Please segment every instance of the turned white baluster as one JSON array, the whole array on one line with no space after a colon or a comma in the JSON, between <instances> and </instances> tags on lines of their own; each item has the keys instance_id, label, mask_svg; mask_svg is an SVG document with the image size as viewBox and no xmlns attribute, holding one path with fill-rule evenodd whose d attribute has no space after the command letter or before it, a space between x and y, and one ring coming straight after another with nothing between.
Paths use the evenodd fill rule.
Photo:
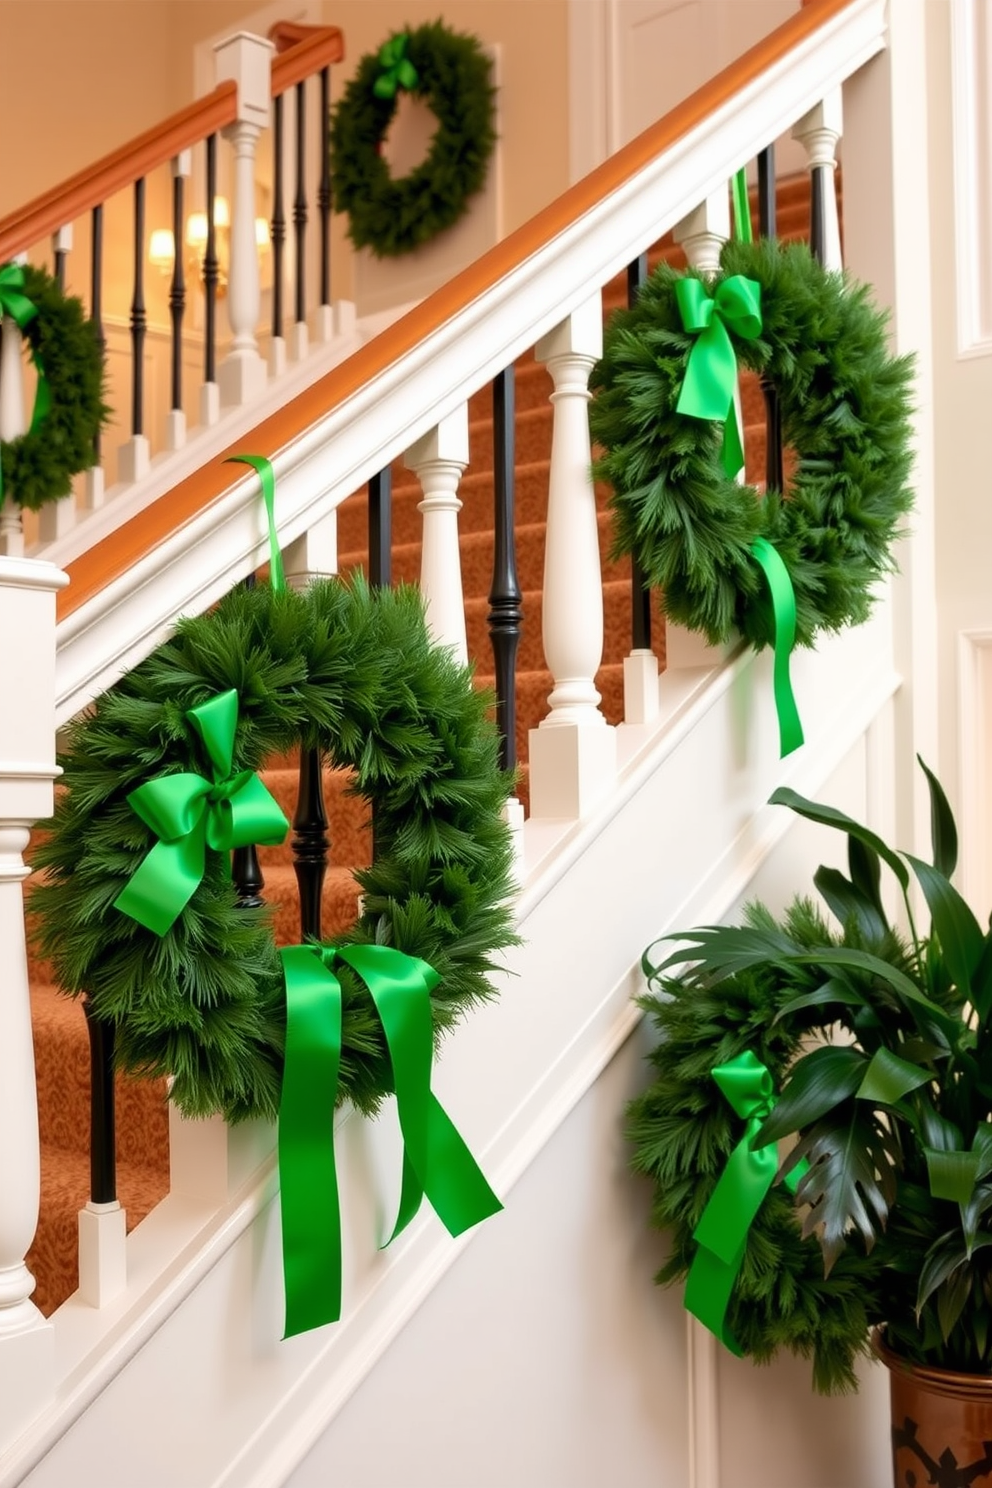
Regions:
<instances>
[{"instance_id":1,"label":"turned white baluster","mask_svg":"<svg viewBox=\"0 0 992 1488\"><path fill-rule=\"evenodd\" d=\"M794 125L792 135L805 147L811 182L811 234L814 251L818 252L825 268L840 271L843 267L836 187L837 145L843 133L843 90L838 86L825 96L822 101Z\"/></svg>"},{"instance_id":2,"label":"turned white baluster","mask_svg":"<svg viewBox=\"0 0 992 1488\"><path fill-rule=\"evenodd\" d=\"M424 497L418 508L423 516L423 534L421 584L429 630L437 643L450 646L457 660L464 665L468 659L458 533L458 514L462 505L457 495L460 480L469 460L467 404L462 404L407 450L403 463L417 475Z\"/></svg>"},{"instance_id":3,"label":"turned white baluster","mask_svg":"<svg viewBox=\"0 0 992 1488\"><path fill-rule=\"evenodd\" d=\"M283 550L284 573L289 586L302 591L313 579L330 577L338 573L337 510L335 507Z\"/></svg>"},{"instance_id":4,"label":"turned white baluster","mask_svg":"<svg viewBox=\"0 0 992 1488\"><path fill-rule=\"evenodd\" d=\"M0 441L11 441L26 432L21 332L14 318L4 315L0 328ZM24 549L22 518L20 509L13 500L13 492L5 489L0 504L0 554L22 557ZM17 262L24 262L22 255Z\"/></svg>"},{"instance_id":5,"label":"turned white baluster","mask_svg":"<svg viewBox=\"0 0 992 1488\"><path fill-rule=\"evenodd\" d=\"M589 376L602 351L602 299L598 292L537 343L535 356L547 364L555 386L551 398L554 414L546 535L542 632L546 660L554 680L548 716L529 735L532 815L569 818L582 816L611 785L616 773L616 734L603 717L595 676L601 663L603 644L603 601L597 513L591 473L591 449L588 420Z\"/></svg>"},{"instance_id":6,"label":"turned white baluster","mask_svg":"<svg viewBox=\"0 0 992 1488\"><path fill-rule=\"evenodd\" d=\"M39 513L39 536L42 541L51 541L64 535L76 524L76 502L74 493L71 491L60 499L46 504ZM52 248L56 263L71 250L73 243L73 230L71 224L62 227L52 235Z\"/></svg>"},{"instance_id":7,"label":"turned white baluster","mask_svg":"<svg viewBox=\"0 0 992 1488\"><path fill-rule=\"evenodd\" d=\"M55 758L55 594L68 580L55 566L14 557L0 557L0 634L17 637L17 644L0 648L0 694L6 701L0 712L0 1381L0 1454L52 1397L54 1389L53 1329L30 1300L35 1283L24 1261L37 1227L40 1190L39 1139L22 883L29 873L22 857L34 822L51 815L54 800Z\"/></svg>"},{"instance_id":8,"label":"turned white baluster","mask_svg":"<svg viewBox=\"0 0 992 1488\"><path fill-rule=\"evenodd\" d=\"M674 228L674 239L682 245L689 263L702 274L710 275L719 271L721 251L730 234L730 205L728 188L720 187ZM711 647L702 634L668 622L666 626L666 668L691 668L713 666L726 657L732 648L730 643L722 647ZM739 390L735 394L735 403L743 445L744 435Z\"/></svg>"},{"instance_id":9,"label":"turned white baluster","mask_svg":"<svg viewBox=\"0 0 992 1488\"><path fill-rule=\"evenodd\" d=\"M232 79L238 83L237 121L223 132L232 144L234 157L234 181L227 297L228 314L233 337L231 350L217 371L222 403L242 405L265 391L267 367L259 352L256 337L261 305L259 267L255 223L255 153L259 133L269 124L271 59L275 49L270 41L245 33L239 33L215 47L217 83Z\"/></svg>"}]
</instances>

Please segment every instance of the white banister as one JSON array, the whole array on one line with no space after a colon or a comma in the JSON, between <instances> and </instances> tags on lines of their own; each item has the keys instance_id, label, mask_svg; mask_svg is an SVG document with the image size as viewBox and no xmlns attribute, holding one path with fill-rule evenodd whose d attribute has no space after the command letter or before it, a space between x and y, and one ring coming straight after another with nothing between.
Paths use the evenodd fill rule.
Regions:
<instances>
[{"instance_id":1,"label":"white banister","mask_svg":"<svg viewBox=\"0 0 992 1488\"><path fill-rule=\"evenodd\" d=\"M283 552L284 569L287 583L292 587L302 591L313 579L330 577L338 573L337 508L333 508L309 527L300 537L289 544Z\"/></svg>"},{"instance_id":2,"label":"white banister","mask_svg":"<svg viewBox=\"0 0 992 1488\"><path fill-rule=\"evenodd\" d=\"M836 186L837 146L843 132L843 90L838 86L826 94L821 102L800 119L792 129L793 137L800 141L807 153L807 166L810 173L812 211L816 212L818 202L822 208L823 258L824 267L840 271L843 267Z\"/></svg>"},{"instance_id":3,"label":"white banister","mask_svg":"<svg viewBox=\"0 0 992 1488\"><path fill-rule=\"evenodd\" d=\"M424 498L417 507L423 516L421 584L429 630L439 644L450 646L457 660L465 666L468 657L458 531L458 514L462 505L457 493L461 477L469 462L468 405L464 402L406 451L404 464L416 473Z\"/></svg>"},{"instance_id":4,"label":"white banister","mask_svg":"<svg viewBox=\"0 0 992 1488\"><path fill-rule=\"evenodd\" d=\"M52 1397L54 1390L53 1330L30 1299L35 1283L24 1261L37 1227L40 1193L40 1150L22 883L29 873L23 857L33 823L52 814L55 776L55 594L68 580L54 565L7 556L0 559L0 634L18 639L0 650L0 695L7 701L0 714L0 1221L0 1453Z\"/></svg>"},{"instance_id":5,"label":"white banister","mask_svg":"<svg viewBox=\"0 0 992 1488\"><path fill-rule=\"evenodd\" d=\"M267 367L259 352L255 333L260 314L261 296L255 221L255 154L259 133L268 126L270 110L270 77L273 43L243 31L217 45L215 82L237 81L237 121L223 132L232 145L234 157L234 180L227 301L233 344L218 373L222 404L242 405L264 392L267 380Z\"/></svg>"},{"instance_id":6,"label":"white banister","mask_svg":"<svg viewBox=\"0 0 992 1488\"><path fill-rule=\"evenodd\" d=\"M554 411L545 554L542 634L546 661L555 683L549 697L550 713L529 736L532 814L538 817L581 817L611 787L616 771L616 735L602 714L595 677L601 663L603 646L603 599L597 511L591 473L591 448L588 419L589 376L602 351L602 304L599 290L536 344L535 357L546 364L555 386L550 398Z\"/></svg>"}]
</instances>

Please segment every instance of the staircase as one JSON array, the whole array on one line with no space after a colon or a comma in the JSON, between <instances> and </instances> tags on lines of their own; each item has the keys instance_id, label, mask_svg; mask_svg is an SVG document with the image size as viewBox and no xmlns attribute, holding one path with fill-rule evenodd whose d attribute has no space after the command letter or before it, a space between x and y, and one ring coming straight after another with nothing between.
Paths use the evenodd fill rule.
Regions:
<instances>
[{"instance_id":1,"label":"staircase","mask_svg":"<svg viewBox=\"0 0 992 1488\"><path fill-rule=\"evenodd\" d=\"M49 1316L78 1285L77 1216L89 1196L90 1053L83 1007L60 996L50 984L45 963L31 961L32 1015L38 1081L42 1152L42 1204L38 1231L27 1262L37 1281L34 1301ZM544 665L541 634L545 523L552 431L549 375L530 353L516 364L516 525L518 571L524 614L517 675L517 757L521 765L520 798L528 803L527 732L541 721L553 680ZM460 483L460 546L469 651L480 686L493 686L487 617L493 566L493 429L489 388L469 400L471 465ZM117 1076L117 1190L131 1230L169 1192L169 1148L165 1083ZM329 939L355 920L358 893L351 870L370 862L370 838L361 803L347 796L341 773L326 769L324 780L331 858L323 893L323 934ZM615 725L623 719L623 661L630 635L630 560L609 562L610 528L606 488L597 491L604 594L604 656L597 680L607 721ZM392 468L393 577L396 582L419 582L422 522L418 506L423 494L414 474L399 461ZM260 850L267 902L272 906L276 942L287 945L299 939L299 908L289 840L281 847ZM356 495L338 513L340 572L367 567L367 498ZM748 373L742 384L748 481L762 484L765 458L764 404L756 379ZM793 240L809 236L809 184L805 176L779 183L777 204L779 236ZM296 760L272 761L263 777L289 821L296 811L298 774ZM662 260L683 267L685 255L668 237L648 257L652 269ZM604 316L625 303L626 280L618 278L604 288ZM655 611L653 632L656 655L664 662L664 626Z\"/></svg>"}]
</instances>

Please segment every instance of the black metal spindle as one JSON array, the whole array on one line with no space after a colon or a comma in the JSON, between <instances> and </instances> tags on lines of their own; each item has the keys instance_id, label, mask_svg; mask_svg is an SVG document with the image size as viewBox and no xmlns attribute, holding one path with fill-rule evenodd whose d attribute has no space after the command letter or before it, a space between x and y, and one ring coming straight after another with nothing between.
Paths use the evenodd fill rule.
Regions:
<instances>
[{"instance_id":1,"label":"black metal spindle","mask_svg":"<svg viewBox=\"0 0 992 1488\"><path fill-rule=\"evenodd\" d=\"M68 249L60 245L60 235L57 234L55 239L54 256L54 277L60 290L64 292L66 281L66 264Z\"/></svg>"},{"instance_id":2,"label":"black metal spindle","mask_svg":"<svg viewBox=\"0 0 992 1488\"><path fill-rule=\"evenodd\" d=\"M522 597L517 576L515 542L515 375L512 363L495 377L493 384L494 459L494 559L492 587L489 596L488 624L494 657L497 705L496 719L500 737L500 765L504 770L516 767L516 660L523 620Z\"/></svg>"},{"instance_id":3,"label":"black metal spindle","mask_svg":"<svg viewBox=\"0 0 992 1488\"><path fill-rule=\"evenodd\" d=\"M816 166L811 171L810 248L813 255L822 267L826 262L826 213L825 182L826 167Z\"/></svg>"},{"instance_id":4,"label":"black metal spindle","mask_svg":"<svg viewBox=\"0 0 992 1488\"><path fill-rule=\"evenodd\" d=\"M766 490L782 491L784 481L781 412L781 407L777 390L768 381L762 380L762 388L765 404L766 440ZM758 154L759 231L764 238L773 239L777 236L775 157L774 145L770 144Z\"/></svg>"},{"instance_id":5,"label":"black metal spindle","mask_svg":"<svg viewBox=\"0 0 992 1488\"><path fill-rule=\"evenodd\" d=\"M305 142L306 134L305 83L301 81L296 86L296 190L294 198L293 216L295 239L296 275L295 294L295 317L297 324L306 321L305 272L305 236L308 217L305 176Z\"/></svg>"},{"instance_id":6,"label":"black metal spindle","mask_svg":"<svg viewBox=\"0 0 992 1488\"><path fill-rule=\"evenodd\" d=\"M387 466L371 477L368 487L369 561L370 584L374 587L388 587L391 583L391 469Z\"/></svg>"},{"instance_id":7,"label":"black metal spindle","mask_svg":"<svg viewBox=\"0 0 992 1488\"><path fill-rule=\"evenodd\" d=\"M102 320L102 267L103 245L103 205L99 204L92 209L91 225L91 317L102 353L105 351L106 343ZM99 465L101 454L101 438L99 424L94 437L94 448L95 464Z\"/></svg>"},{"instance_id":8,"label":"black metal spindle","mask_svg":"<svg viewBox=\"0 0 992 1488\"><path fill-rule=\"evenodd\" d=\"M633 650L651 650L651 596L639 559L635 553L631 563L632 645ZM633 305L648 276L648 258L645 252L629 264L627 270L627 294L628 308Z\"/></svg>"},{"instance_id":9,"label":"black metal spindle","mask_svg":"<svg viewBox=\"0 0 992 1488\"><path fill-rule=\"evenodd\" d=\"M256 847L252 844L234 849L231 862L232 880L237 890L237 905L242 908L258 908L263 906L265 901L261 893L266 883L258 860Z\"/></svg>"},{"instance_id":10,"label":"black metal spindle","mask_svg":"<svg viewBox=\"0 0 992 1488\"><path fill-rule=\"evenodd\" d=\"M322 890L327 867L329 841L326 830L328 823L323 795L322 756L317 748L301 749L297 808L293 818L294 835L291 844L300 902L301 938L320 940Z\"/></svg>"},{"instance_id":11,"label":"black metal spindle","mask_svg":"<svg viewBox=\"0 0 992 1488\"><path fill-rule=\"evenodd\" d=\"M207 234L202 268L205 302L205 382L212 385L216 380L216 295L219 276L219 263L216 251L215 210L216 186L216 134L211 134L206 141L206 202Z\"/></svg>"},{"instance_id":12,"label":"black metal spindle","mask_svg":"<svg viewBox=\"0 0 992 1488\"><path fill-rule=\"evenodd\" d=\"M273 262L272 335L275 340L283 337L283 259L286 234L286 221L284 208L283 157L284 127L283 95L279 94L274 98L273 131L273 213L271 227Z\"/></svg>"},{"instance_id":13,"label":"black metal spindle","mask_svg":"<svg viewBox=\"0 0 992 1488\"><path fill-rule=\"evenodd\" d=\"M90 1199L98 1204L112 1203L117 1199L114 1064L115 1034L114 1024L95 1017L89 997L84 997L83 1004L90 1044L91 1097L90 1156Z\"/></svg>"},{"instance_id":14,"label":"black metal spindle","mask_svg":"<svg viewBox=\"0 0 992 1488\"><path fill-rule=\"evenodd\" d=\"M320 224L320 302L322 306L331 306L330 273L330 225L332 200L329 157L330 147L330 66L320 70L320 127L321 171L317 195Z\"/></svg>"},{"instance_id":15,"label":"black metal spindle","mask_svg":"<svg viewBox=\"0 0 992 1488\"><path fill-rule=\"evenodd\" d=\"M172 344L171 405L173 410L182 410L182 327L185 305L185 286L182 249L184 220L184 178L178 171L173 178L173 229L174 259L169 298L172 327Z\"/></svg>"},{"instance_id":16,"label":"black metal spindle","mask_svg":"<svg viewBox=\"0 0 992 1488\"><path fill-rule=\"evenodd\" d=\"M130 318L132 350L132 433L135 437L143 435L143 351L147 320L144 296L144 235L145 213L145 178L139 178L134 185L134 284Z\"/></svg>"}]
</instances>

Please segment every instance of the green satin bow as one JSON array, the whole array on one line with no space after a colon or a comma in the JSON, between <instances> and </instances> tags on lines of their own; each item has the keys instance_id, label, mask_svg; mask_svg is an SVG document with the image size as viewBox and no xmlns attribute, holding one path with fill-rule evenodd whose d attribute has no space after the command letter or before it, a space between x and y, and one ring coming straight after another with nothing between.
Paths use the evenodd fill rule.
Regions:
<instances>
[{"instance_id":1,"label":"green satin bow","mask_svg":"<svg viewBox=\"0 0 992 1488\"><path fill-rule=\"evenodd\" d=\"M689 335L697 337L691 349L682 387L676 407L677 412L701 419L722 421L724 425L721 460L728 477L734 479L744 463L743 445L735 408L737 364L728 326L742 339L755 340L762 330L760 304L761 284L742 275L735 275L720 282L711 298L702 280L689 276L675 282L675 293L684 328Z\"/></svg>"},{"instance_id":2,"label":"green satin bow","mask_svg":"<svg viewBox=\"0 0 992 1488\"><path fill-rule=\"evenodd\" d=\"M312 946L290 947L281 951L287 998L286 1050L279 1120L279 1155L287 1338L338 1319L341 1312L341 1233L332 1129L342 1043L342 995L336 969L343 962L365 982L381 1022L391 1065L404 1151L399 1213L387 1245L412 1221L425 1194L452 1237L502 1209L462 1138L430 1089L434 1035L429 995L441 978L429 964L386 945Z\"/></svg>"},{"instance_id":3,"label":"green satin bow","mask_svg":"<svg viewBox=\"0 0 992 1488\"><path fill-rule=\"evenodd\" d=\"M290 826L271 794L252 770L232 774L233 750L238 718L238 694L233 688L193 708L185 713L203 741L212 765L212 779L190 772L162 775L133 790L126 799L136 813L159 838L115 900L114 906L160 937L168 931L202 881L205 872L207 847L225 853L239 846L280 844Z\"/></svg>"},{"instance_id":4,"label":"green satin bow","mask_svg":"<svg viewBox=\"0 0 992 1488\"><path fill-rule=\"evenodd\" d=\"M38 312L36 306L23 292L25 276L23 266L7 262L0 270L0 315L12 317L22 332ZM51 390L37 351L31 346L30 354L37 373L36 391L29 432L34 434L51 409ZM2 466L0 466L0 505L3 500Z\"/></svg>"},{"instance_id":5,"label":"green satin bow","mask_svg":"<svg viewBox=\"0 0 992 1488\"><path fill-rule=\"evenodd\" d=\"M791 682L790 659L795 640L796 624L796 605L794 588L787 566L775 547L766 538L760 537L753 542L751 550L765 577L771 599L774 630L774 653L773 686L780 738L780 756L784 758L804 743L804 735Z\"/></svg>"},{"instance_id":6,"label":"green satin bow","mask_svg":"<svg viewBox=\"0 0 992 1488\"><path fill-rule=\"evenodd\" d=\"M693 1235L699 1246L686 1280L684 1306L732 1351L740 1357L742 1351L725 1320L729 1300L744 1257L748 1231L777 1173L778 1161L775 1144L757 1148L752 1145L762 1125L776 1103L773 1082L766 1068L749 1049L726 1064L714 1067L711 1074L736 1113L746 1122L744 1135L732 1151ZM793 1193L809 1165L802 1161L784 1180Z\"/></svg>"},{"instance_id":7,"label":"green satin bow","mask_svg":"<svg viewBox=\"0 0 992 1488\"><path fill-rule=\"evenodd\" d=\"M374 95L383 99L393 98L399 88L411 90L417 86L419 79L417 71L405 54L408 40L408 33L399 33L385 43L378 54L378 60L383 72L376 78L373 88Z\"/></svg>"}]
</instances>

